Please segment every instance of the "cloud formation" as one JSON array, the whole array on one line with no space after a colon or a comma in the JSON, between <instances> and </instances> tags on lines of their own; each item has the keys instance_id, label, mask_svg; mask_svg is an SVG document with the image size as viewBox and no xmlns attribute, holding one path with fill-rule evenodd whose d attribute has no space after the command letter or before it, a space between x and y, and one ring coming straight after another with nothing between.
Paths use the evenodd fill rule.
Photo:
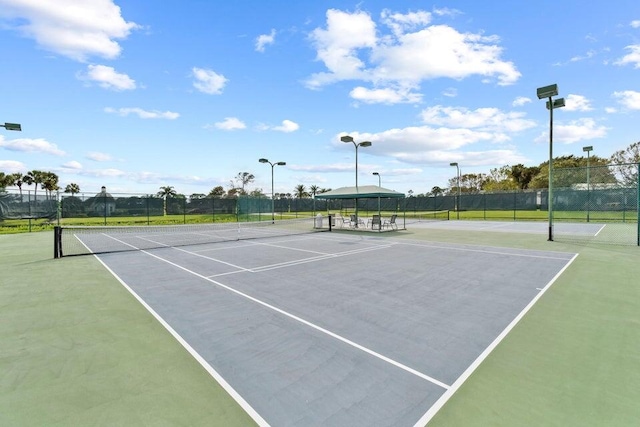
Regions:
<instances>
[{"instance_id":1,"label":"cloud formation","mask_svg":"<svg viewBox=\"0 0 640 427\"><path fill-rule=\"evenodd\" d=\"M308 88L315 89L343 80L358 80L368 82L374 86L368 92L360 88L351 92L352 96L359 96L360 101L391 103L410 102L407 97L397 97L398 93L413 93L423 81L440 78L462 79L475 75L481 76L485 80L494 80L500 85L509 85L515 83L521 75L513 63L501 59L502 52L498 36L486 36L482 34L462 33L447 25L431 25L432 13L420 11L405 14L383 11L380 18L383 27L379 28L368 13L360 10L352 13L330 8L326 14L326 26L312 31L310 38L316 50L317 59L325 65L328 71L313 74L305 82ZM419 102L420 95L411 97L412 102Z\"/></svg>"},{"instance_id":2,"label":"cloud formation","mask_svg":"<svg viewBox=\"0 0 640 427\"><path fill-rule=\"evenodd\" d=\"M141 109L136 107L132 108L120 108L116 109L109 107L104 109L105 112L118 115L124 117L132 114L137 116L142 119L163 119L172 120L176 119L181 116L179 113L168 111L163 112L156 110L149 111Z\"/></svg>"},{"instance_id":3,"label":"cloud formation","mask_svg":"<svg viewBox=\"0 0 640 427\"><path fill-rule=\"evenodd\" d=\"M199 91L203 93L216 95L221 94L223 89L228 81L223 75L219 74L212 70L194 67L192 70L192 75L195 79L193 86Z\"/></svg>"},{"instance_id":4,"label":"cloud formation","mask_svg":"<svg viewBox=\"0 0 640 427\"><path fill-rule=\"evenodd\" d=\"M276 33L275 29L272 29L270 33L271 34L265 34L261 35L256 38L256 43L255 50L259 52L264 52L265 48L266 45L270 45L274 43L275 41L275 37Z\"/></svg>"},{"instance_id":5,"label":"cloud formation","mask_svg":"<svg viewBox=\"0 0 640 427\"><path fill-rule=\"evenodd\" d=\"M34 39L43 49L83 62L93 56L111 59L118 57L122 49L118 42L127 38L132 31L141 28L138 24L126 21L121 15L121 10L112 0L84 1L71 0L41 1L14 0L9 2L5 1L0 9L0 17L12 19L5 24L20 32L26 37Z\"/></svg>"},{"instance_id":6,"label":"cloud formation","mask_svg":"<svg viewBox=\"0 0 640 427\"><path fill-rule=\"evenodd\" d=\"M86 73L77 74L79 79L90 82L96 82L101 88L110 89L118 91L131 90L136 89L136 82L127 75L122 73L119 73L112 67L101 65L88 65Z\"/></svg>"},{"instance_id":7,"label":"cloud formation","mask_svg":"<svg viewBox=\"0 0 640 427\"><path fill-rule=\"evenodd\" d=\"M59 149L56 144L50 142L42 138L32 139L22 138L11 140L5 140L0 137L0 147L10 151L22 152L43 153L59 156L64 156L65 152Z\"/></svg>"}]
</instances>

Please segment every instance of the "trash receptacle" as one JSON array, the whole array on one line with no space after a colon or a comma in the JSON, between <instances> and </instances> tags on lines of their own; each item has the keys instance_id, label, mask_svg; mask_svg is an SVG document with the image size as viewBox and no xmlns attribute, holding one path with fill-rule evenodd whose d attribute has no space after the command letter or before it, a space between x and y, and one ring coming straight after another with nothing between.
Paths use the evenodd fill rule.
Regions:
<instances>
[{"instance_id":1,"label":"trash receptacle","mask_svg":"<svg viewBox=\"0 0 640 427\"><path fill-rule=\"evenodd\" d=\"M317 214L315 218L315 228L321 229L322 228L323 218L321 214Z\"/></svg>"}]
</instances>

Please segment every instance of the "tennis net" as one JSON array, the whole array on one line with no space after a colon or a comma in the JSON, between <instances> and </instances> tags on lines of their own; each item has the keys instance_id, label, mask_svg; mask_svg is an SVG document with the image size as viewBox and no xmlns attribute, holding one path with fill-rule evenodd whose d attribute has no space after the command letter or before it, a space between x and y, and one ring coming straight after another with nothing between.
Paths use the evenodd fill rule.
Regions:
<instances>
[{"instance_id":1,"label":"tennis net","mask_svg":"<svg viewBox=\"0 0 640 427\"><path fill-rule=\"evenodd\" d=\"M258 239L303 234L321 231L329 231L328 224L324 221L326 227L322 228L322 221L312 217L287 220L252 222L222 223L177 225L147 226L64 226L56 227L54 233L54 257L94 254L186 246L251 239Z\"/></svg>"},{"instance_id":2,"label":"tennis net","mask_svg":"<svg viewBox=\"0 0 640 427\"><path fill-rule=\"evenodd\" d=\"M405 222L408 224L420 222L431 221L435 221L450 220L450 210L439 210L437 211L423 211L407 212Z\"/></svg>"}]
</instances>

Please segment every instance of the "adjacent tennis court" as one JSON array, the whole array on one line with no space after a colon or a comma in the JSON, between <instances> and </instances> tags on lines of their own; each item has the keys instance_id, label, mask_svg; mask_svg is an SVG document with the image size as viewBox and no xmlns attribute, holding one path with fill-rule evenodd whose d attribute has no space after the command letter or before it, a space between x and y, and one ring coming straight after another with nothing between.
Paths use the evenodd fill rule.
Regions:
<instances>
[{"instance_id":1,"label":"adjacent tennis court","mask_svg":"<svg viewBox=\"0 0 640 427\"><path fill-rule=\"evenodd\" d=\"M568 253L428 242L340 233L321 233L201 243L191 246L168 246L178 238L174 232L163 237L158 233L107 234L103 229L99 236L91 235L83 245L92 246L105 239L128 248L126 252L110 252L99 255L101 261L176 337L258 423L282 426L334 425L423 425L458 387L577 255ZM142 250L141 242L155 242L152 248Z\"/></svg>"}]
</instances>

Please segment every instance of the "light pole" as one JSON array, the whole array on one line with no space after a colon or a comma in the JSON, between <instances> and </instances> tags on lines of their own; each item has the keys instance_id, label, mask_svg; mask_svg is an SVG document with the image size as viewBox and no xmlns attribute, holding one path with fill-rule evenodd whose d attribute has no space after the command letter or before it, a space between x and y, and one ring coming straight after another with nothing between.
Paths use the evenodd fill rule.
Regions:
<instances>
[{"instance_id":1,"label":"light pole","mask_svg":"<svg viewBox=\"0 0 640 427\"><path fill-rule=\"evenodd\" d=\"M21 125L16 123L6 123L6 121L3 125L1 124L0 123L0 127L4 127L6 130L17 131L21 131Z\"/></svg>"},{"instance_id":2,"label":"light pole","mask_svg":"<svg viewBox=\"0 0 640 427\"><path fill-rule=\"evenodd\" d=\"M460 173L459 164L456 162L452 162L451 161L450 166L455 166L457 169L457 199L456 206L457 218L459 221L460 195Z\"/></svg>"},{"instance_id":3,"label":"light pole","mask_svg":"<svg viewBox=\"0 0 640 427\"><path fill-rule=\"evenodd\" d=\"M587 146L583 147L583 152L587 152L587 222L590 222L590 151L594 150L593 149L593 146Z\"/></svg>"},{"instance_id":4,"label":"light pole","mask_svg":"<svg viewBox=\"0 0 640 427\"><path fill-rule=\"evenodd\" d=\"M271 179L272 187L271 195L272 205L272 224L274 224L275 220L275 215L274 194L274 166L279 165L277 166L282 166L286 165L286 162L281 162L283 161L273 163L268 160L269 159L264 158L260 158L259 161L261 163L267 163L271 165Z\"/></svg>"},{"instance_id":5,"label":"light pole","mask_svg":"<svg viewBox=\"0 0 640 427\"><path fill-rule=\"evenodd\" d=\"M547 98L546 107L550 112L549 139L549 167L548 200L548 241L553 241L553 158L553 109L565 107L565 102L564 98L559 98L553 101L553 96L558 96L558 89L557 84L542 87L537 89L537 95L539 99Z\"/></svg>"},{"instance_id":6,"label":"light pole","mask_svg":"<svg viewBox=\"0 0 640 427\"><path fill-rule=\"evenodd\" d=\"M342 142L348 143L350 142L354 144L355 150L355 176L356 188L355 211L355 222L354 227L357 228L358 226L358 196L357 198L359 192L358 187L358 147L368 147L373 144L369 141L363 141L357 144L350 135L345 135L340 138Z\"/></svg>"},{"instance_id":7,"label":"light pole","mask_svg":"<svg viewBox=\"0 0 640 427\"><path fill-rule=\"evenodd\" d=\"M379 183L378 188L379 186L378 195L378 205L379 231L381 230L381 201L380 197L381 185L381 177L379 173L377 172L373 172L372 174L376 176L378 176Z\"/></svg>"}]
</instances>

